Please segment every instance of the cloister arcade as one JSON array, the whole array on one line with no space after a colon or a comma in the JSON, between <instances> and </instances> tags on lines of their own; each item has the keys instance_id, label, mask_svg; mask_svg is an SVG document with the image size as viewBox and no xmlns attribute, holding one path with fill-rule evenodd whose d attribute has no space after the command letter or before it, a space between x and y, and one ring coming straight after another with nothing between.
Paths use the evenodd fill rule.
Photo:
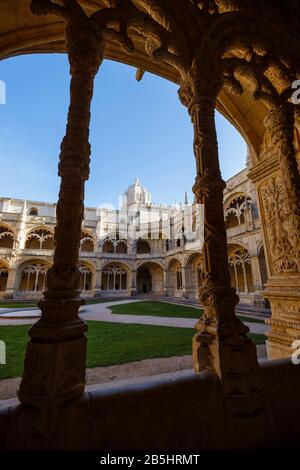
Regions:
<instances>
[{"instance_id":1,"label":"cloister arcade","mask_svg":"<svg viewBox=\"0 0 300 470\"><path fill-rule=\"evenodd\" d=\"M120 294L128 294L129 282L129 271L128 267L121 263L109 263L103 267L102 272L101 285L101 289L103 293L111 295Z\"/></svg>"},{"instance_id":2,"label":"cloister arcade","mask_svg":"<svg viewBox=\"0 0 300 470\"><path fill-rule=\"evenodd\" d=\"M228 246L229 254L228 258L229 262L229 268L231 279L231 283L236 289L238 293L243 292L248 293L254 290L249 254L247 250L240 246Z\"/></svg>"},{"instance_id":3,"label":"cloister arcade","mask_svg":"<svg viewBox=\"0 0 300 470\"><path fill-rule=\"evenodd\" d=\"M186 262L185 273L185 296L188 298L194 297L195 299L199 299L199 290L202 284L201 275L203 268L203 256L199 253L194 253L189 256Z\"/></svg>"},{"instance_id":4,"label":"cloister arcade","mask_svg":"<svg viewBox=\"0 0 300 470\"><path fill-rule=\"evenodd\" d=\"M5 292L7 284L8 274L9 270L7 264L2 261L0 261L0 292Z\"/></svg>"},{"instance_id":5,"label":"cloister arcade","mask_svg":"<svg viewBox=\"0 0 300 470\"><path fill-rule=\"evenodd\" d=\"M26 238L26 242L25 247L27 249L42 249L53 250L54 248L54 236L52 232L42 227L40 228L36 228L29 233Z\"/></svg>"},{"instance_id":6,"label":"cloister arcade","mask_svg":"<svg viewBox=\"0 0 300 470\"><path fill-rule=\"evenodd\" d=\"M136 277L137 277L137 292L145 294L150 293L156 295L163 295L165 291L164 288L164 267L157 263L153 262L144 262L138 266Z\"/></svg>"},{"instance_id":7,"label":"cloister arcade","mask_svg":"<svg viewBox=\"0 0 300 470\"><path fill-rule=\"evenodd\" d=\"M115 239L107 238L101 244L103 253L109 253L126 254L128 250L127 244L126 240L119 239Z\"/></svg>"},{"instance_id":8,"label":"cloister arcade","mask_svg":"<svg viewBox=\"0 0 300 470\"><path fill-rule=\"evenodd\" d=\"M182 269L182 264L176 257L169 262L167 273L167 291L168 295L175 297L181 297L182 290L183 286Z\"/></svg>"},{"instance_id":9,"label":"cloister arcade","mask_svg":"<svg viewBox=\"0 0 300 470\"><path fill-rule=\"evenodd\" d=\"M16 274L16 281L18 284L17 292L16 293L16 297L27 298L25 297L33 298L40 297L41 293L45 290L47 274L51 264L45 260L33 259L35 260L26 261L22 263L18 268Z\"/></svg>"},{"instance_id":10,"label":"cloister arcade","mask_svg":"<svg viewBox=\"0 0 300 470\"><path fill-rule=\"evenodd\" d=\"M5 225L0 225L0 248L9 248L9 249L13 247L13 245L15 237L13 232L12 229Z\"/></svg>"},{"instance_id":11,"label":"cloister arcade","mask_svg":"<svg viewBox=\"0 0 300 470\"><path fill-rule=\"evenodd\" d=\"M244 194L239 194L230 197L230 200L225 202L225 212L226 228L228 229L245 224L246 220L245 217L245 213L247 214L251 207L251 199Z\"/></svg>"},{"instance_id":12,"label":"cloister arcade","mask_svg":"<svg viewBox=\"0 0 300 470\"><path fill-rule=\"evenodd\" d=\"M94 238L88 233L86 233L82 232L80 243L80 251L87 252L93 252L95 247L95 245Z\"/></svg>"},{"instance_id":13,"label":"cloister arcade","mask_svg":"<svg viewBox=\"0 0 300 470\"><path fill-rule=\"evenodd\" d=\"M21 54L39 52L67 52L70 61L71 97L67 129L61 147L59 170L61 186L57 212L53 264L47 272L46 292L40 303L42 318L30 330L23 375L18 394L21 405L0 409L1 433L5 430L4 447L44 448L139 449L211 449L278 448L279 444L292 447L299 435L299 367L291 363L294 340L300 338L300 239L300 187L299 154L294 140L300 129L299 106L292 101L293 83L300 78L299 55L300 46L298 2L270 0L211 0L119 0L63 0L58 2L49 0L2 0L0 10L0 53L2 59ZM138 386L85 394L86 326L78 314L81 303L79 253L84 207L84 185L89 176L90 147L88 141L94 80L105 57L137 66L137 79L141 80L145 72L153 72L179 85L179 97L193 123L196 171L193 189L196 203L202 203L205 209L203 259L199 297L205 314L197 323L193 344L194 370L200 377L191 374L172 380L166 378ZM241 133L249 146L249 163L247 175L256 189L269 279L263 293L273 309L266 345L271 363L262 365L258 361L254 343L248 335L249 329L236 315L235 308L239 300L235 289L231 284L223 203L225 186L220 171L215 120L215 108L220 110ZM239 248L230 254L236 286L249 289L248 254ZM166 286L176 294L186 286L180 257L168 261ZM107 285L111 289L110 273L113 272L113 288L122 287L124 275L115 262L105 270ZM242 222L248 202L237 199L235 215ZM228 229L234 231L235 242L245 236L239 225ZM253 261L259 265L259 253L255 253L251 246ZM252 220L255 239L258 225Z\"/></svg>"}]
</instances>

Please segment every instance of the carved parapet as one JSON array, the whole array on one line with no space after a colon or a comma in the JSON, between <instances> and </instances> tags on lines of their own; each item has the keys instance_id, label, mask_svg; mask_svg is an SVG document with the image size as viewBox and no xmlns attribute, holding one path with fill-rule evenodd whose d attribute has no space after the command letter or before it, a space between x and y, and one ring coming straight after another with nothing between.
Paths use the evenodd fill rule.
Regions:
<instances>
[{"instance_id":1,"label":"carved parapet","mask_svg":"<svg viewBox=\"0 0 300 470\"><path fill-rule=\"evenodd\" d=\"M21 403L44 409L44 414L49 409L80 395L83 393L85 384L86 332L87 328L83 321L78 318L78 309L83 300L78 299L60 300L48 299L40 301L39 305L42 311L42 318L29 330L30 341L27 346L24 365L24 372L18 394ZM46 434L50 431L45 428L37 430L39 433Z\"/></svg>"},{"instance_id":2,"label":"carved parapet","mask_svg":"<svg viewBox=\"0 0 300 470\"><path fill-rule=\"evenodd\" d=\"M201 299L205 307L205 317L203 322L200 318L196 325L198 331L193 340L193 354L195 371L200 372L206 369L211 369L218 375L222 383L225 409L228 415L232 417L246 417L259 415L264 409L264 399L259 380L257 359L255 346L247 335L249 330L232 312L238 298L234 289L229 290L221 289L203 291Z\"/></svg>"},{"instance_id":3,"label":"carved parapet","mask_svg":"<svg viewBox=\"0 0 300 470\"><path fill-rule=\"evenodd\" d=\"M293 208L289 203L290 195L280 173L273 175L261 183L258 189L264 230L267 241L267 250L269 257L269 262L271 275L277 275L300 272L300 241L299 237L300 229L300 218L294 213Z\"/></svg>"}]
</instances>

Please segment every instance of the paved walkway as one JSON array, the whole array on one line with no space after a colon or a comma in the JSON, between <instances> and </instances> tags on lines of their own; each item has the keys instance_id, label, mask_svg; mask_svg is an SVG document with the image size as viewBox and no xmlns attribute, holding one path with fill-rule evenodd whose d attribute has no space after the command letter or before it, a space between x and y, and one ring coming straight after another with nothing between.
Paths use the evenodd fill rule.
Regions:
<instances>
[{"instance_id":1,"label":"paved walkway","mask_svg":"<svg viewBox=\"0 0 300 470\"><path fill-rule=\"evenodd\" d=\"M127 299L129 300L124 300L87 305L80 308L80 312L85 320L100 321L114 323L153 325L184 328L194 328L197 319L162 317L152 316L112 314L109 307L113 305L119 305L129 303L134 303L143 301L144 299L139 300ZM7 312L8 309L0 309L0 326L6 325L32 324L34 319L38 319L40 315L40 309L26 308L28 309L15 309ZM264 334L269 327L265 324L260 323L244 322L249 328L251 333ZM31 318L24 318L25 311ZM7 318L1 318L2 315ZM195 309L200 307L194 306Z\"/></svg>"}]
</instances>

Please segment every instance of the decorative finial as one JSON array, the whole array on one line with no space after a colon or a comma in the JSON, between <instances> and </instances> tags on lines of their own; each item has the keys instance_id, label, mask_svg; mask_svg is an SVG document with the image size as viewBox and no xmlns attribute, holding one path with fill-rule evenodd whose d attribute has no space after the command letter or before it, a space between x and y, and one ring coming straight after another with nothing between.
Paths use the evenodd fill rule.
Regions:
<instances>
[{"instance_id":1,"label":"decorative finial","mask_svg":"<svg viewBox=\"0 0 300 470\"><path fill-rule=\"evenodd\" d=\"M186 205L190 204L188 202L188 198L187 191L185 191L185 199L184 204Z\"/></svg>"}]
</instances>

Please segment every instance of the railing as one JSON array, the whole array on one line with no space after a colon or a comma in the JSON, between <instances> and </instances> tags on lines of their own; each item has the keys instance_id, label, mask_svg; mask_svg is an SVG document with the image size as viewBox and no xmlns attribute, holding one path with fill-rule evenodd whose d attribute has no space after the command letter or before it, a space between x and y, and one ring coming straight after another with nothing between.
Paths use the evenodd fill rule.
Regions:
<instances>
[{"instance_id":1,"label":"railing","mask_svg":"<svg viewBox=\"0 0 300 470\"><path fill-rule=\"evenodd\" d=\"M0 247L0 256L3 255L10 255L12 251L12 248L10 248Z\"/></svg>"},{"instance_id":2,"label":"railing","mask_svg":"<svg viewBox=\"0 0 300 470\"><path fill-rule=\"evenodd\" d=\"M19 253L26 256L34 256L53 257L54 253L54 250L46 249L32 249L26 248L22 250L19 250Z\"/></svg>"}]
</instances>

